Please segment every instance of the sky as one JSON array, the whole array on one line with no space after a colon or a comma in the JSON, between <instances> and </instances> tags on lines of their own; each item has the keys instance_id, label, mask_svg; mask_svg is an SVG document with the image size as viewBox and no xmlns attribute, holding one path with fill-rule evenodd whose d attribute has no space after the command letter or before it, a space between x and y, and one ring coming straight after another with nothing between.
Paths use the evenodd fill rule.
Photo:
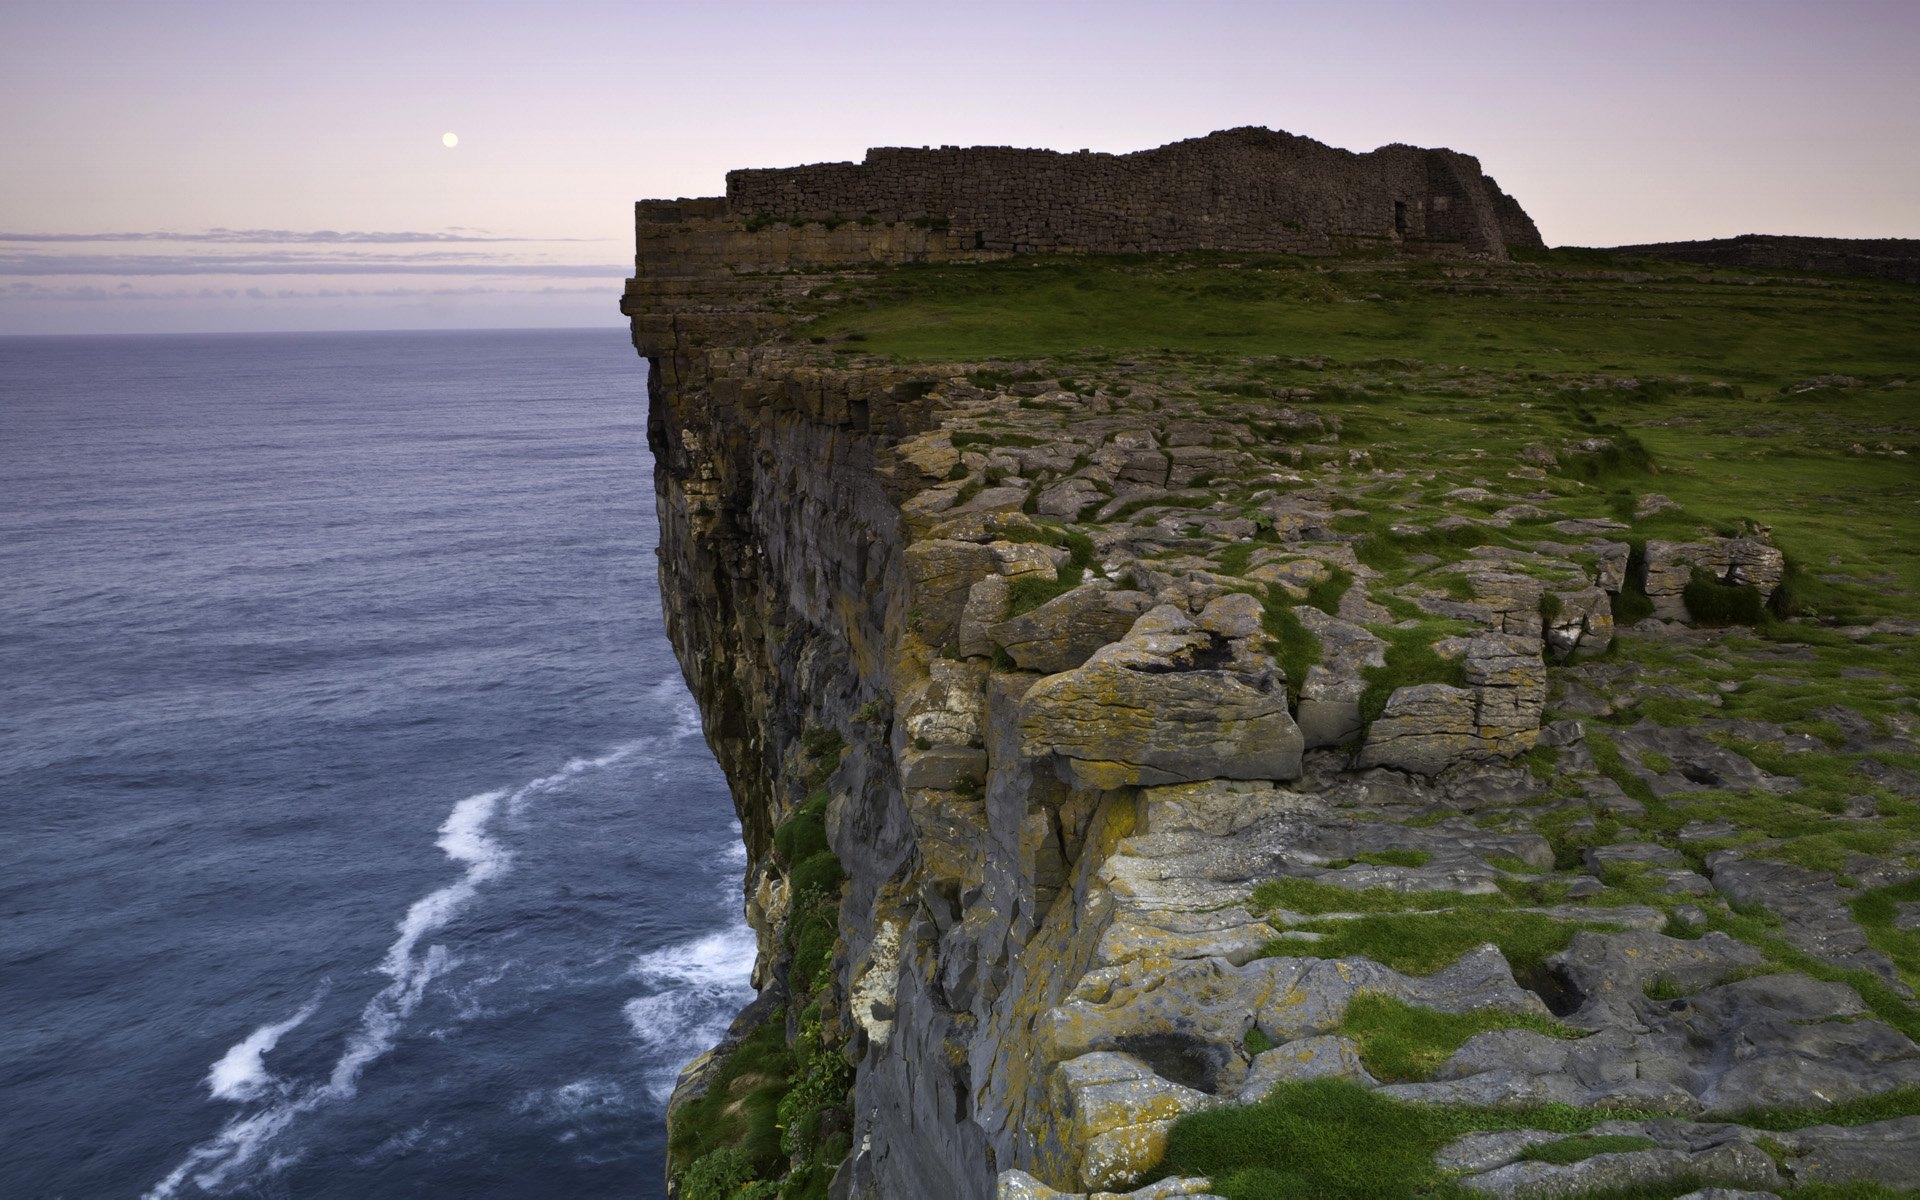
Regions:
<instances>
[{"instance_id":1,"label":"sky","mask_svg":"<svg viewBox=\"0 0 1920 1200\"><path fill-rule=\"evenodd\" d=\"M1391 0L1314 3L949 0L945 2L340 3L0 0L0 333L615 326L620 279L631 272L631 201L722 192L728 168L856 159L873 145L995 144L1127 152L1238 125L1268 125L1357 151L1399 141L1470 152L1532 214L1550 245L1601 245L1757 233L1920 237L1920 0L1413 3Z\"/></svg>"}]
</instances>

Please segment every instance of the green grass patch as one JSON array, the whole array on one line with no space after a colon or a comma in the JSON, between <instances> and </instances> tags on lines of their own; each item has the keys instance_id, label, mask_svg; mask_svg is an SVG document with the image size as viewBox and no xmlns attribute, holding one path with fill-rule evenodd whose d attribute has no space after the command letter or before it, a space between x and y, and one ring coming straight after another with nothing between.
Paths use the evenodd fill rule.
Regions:
<instances>
[{"instance_id":1,"label":"green grass patch","mask_svg":"<svg viewBox=\"0 0 1920 1200\"><path fill-rule=\"evenodd\" d=\"M1375 866L1416 868L1425 866L1433 859L1430 851L1416 849L1389 849L1385 850L1364 852L1353 856L1350 862Z\"/></svg>"},{"instance_id":2,"label":"green grass patch","mask_svg":"<svg viewBox=\"0 0 1920 1200\"><path fill-rule=\"evenodd\" d=\"M1705 626L1761 625L1769 619L1769 614L1758 590L1753 586L1727 583L1696 567L1683 591L1683 602L1695 624Z\"/></svg>"},{"instance_id":3,"label":"green grass patch","mask_svg":"<svg viewBox=\"0 0 1920 1200\"><path fill-rule=\"evenodd\" d=\"M1445 1013L1411 1005L1378 993L1360 993L1351 1000L1340 1031L1356 1043L1365 1066L1380 1081L1392 1083L1430 1080L1441 1065L1474 1035L1496 1029L1523 1029L1558 1038L1576 1038L1584 1034L1546 1016L1484 1009L1463 1013Z\"/></svg>"},{"instance_id":4,"label":"green grass patch","mask_svg":"<svg viewBox=\"0 0 1920 1200\"><path fill-rule=\"evenodd\" d=\"M1634 1135L1588 1135L1573 1136L1529 1147L1521 1155L1522 1160L1562 1165L1580 1162L1599 1154L1628 1152L1657 1148L1658 1144L1651 1138Z\"/></svg>"},{"instance_id":5,"label":"green grass patch","mask_svg":"<svg viewBox=\"0 0 1920 1200\"><path fill-rule=\"evenodd\" d=\"M1322 935L1317 941L1279 936L1265 946L1267 956L1304 955L1323 958L1363 957L1410 975L1429 975L1450 965L1469 951L1488 942L1497 947L1522 979L1538 976L1546 959L1564 949L1581 926L1536 913L1504 909L1488 903L1432 912L1376 912L1354 918L1311 922L1302 929Z\"/></svg>"},{"instance_id":6,"label":"green grass patch","mask_svg":"<svg viewBox=\"0 0 1920 1200\"><path fill-rule=\"evenodd\" d=\"M1430 683L1465 686L1464 667L1461 659L1444 657L1435 651L1433 644L1446 637L1467 632L1471 628L1462 622L1430 617L1405 628L1394 626L1373 626L1370 630L1385 641L1384 667L1365 669L1366 687L1360 699L1361 718L1370 723L1382 714L1393 692L1401 687Z\"/></svg>"},{"instance_id":7,"label":"green grass patch","mask_svg":"<svg viewBox=\"0 0 1920 1200\"><path fill-rule=\"evenodd\" d=\"M839 937L839 908L844 872L829 843L825 823L828 793L819 790L780 823L772 835L775 861L788 875L792 899L782 933L789 998L802 1009L795 1038L788 1044L786 1011L775 1010L723 1058L705 1095L677 1109L669 1128L669 1168L685 1200L825 1200L832 1177L850 1149L852 1069L826 1031L818 998L833 987L831 968ZM810 748L837 758L841 743L809 731Z\"/></svg>"},{"instance_id":8,"label":"green grass patch","mask_svg":"<svg viewBox=\"0 0 1920 1200\"><path fill-rule=\"evenodd\" d=\"M1308 671L1319 662L1323 648L1318 637L1305 627L1293 610L1293 602L1278 584L1269 584L1262 600L1263 607L1262 626L1270 641L1272 653L1284 673L1291 699L1297 704L1301 686Z\"/></svg>"},{"instance_id":9,"label":"green grass patch","mask_svg":"<svg viewBox=\"0 0 1920 1200\"><path fill-rule=\"evenodd\" d=\"M1851 911L1866 932L1870 943L1892 960L1901 977L1910 986L1920 990L1920 930L1902 931L1894 925L1899 903L1920 901L1920 877L1900 884L1872 889L1862 893L1852 901Z\"/></svg>"},{"instance_id":10,"label":"green grass patch","mask_svg":"<svg viewBox=\"0 0 1920 1200\"><path fill-rule=\"evenodd\" d=\"M1331 913L1376 913L1507 905L1508 900L1500 894L1477 895L1455 892L1405 892L1387 888L1354 889L1300 878L1287 877L1264 881L1253 889L1251 900L1255 910L1262 913L1283 910L1309 916Z\"/></svg>"},{"instance_id":11,"label":"green grass patch","mask_svg":"<svg viewBox=\"0 0 1920 1200\"><path fill-rule=\"evenodd\" d=\"M1549 1142L1532 1156L1539 1162L1576 1161L1593 1154L1644 1148L1589 1133L1595 1125L1611 1120L1646 1120L1673 1115L1656 1109L1634 1107L1584 1108L1558 1104L1505 1106L1421 1105L1392 1099L1347 1081L1319 1080L1281 1085L1256 1104L1224 1107L1185 1115L1172 1128L1164 1160L1148 1177L1204 1176L1212 1193L1233 1200L1468 1200L1477 1195L1439 1171L1432 1156L1444 1145L1468 1133L1533 1129L1567 1135L1575 1144L1556 1151ZM1824 1123L1856 1125L1920 1111L1920 1088L1866 1100L1813 1109L1767 1110L1740 1116L1742 1123L1783 1131ZM1913 1193L1872 1185L1808 1185L1793 1193L1823 1200L1895 1200ZM1593 1200L1666 1200L1720 1181L1693 1178L1642 1189L1594 1194Z\"/></svg>"},{"instance_id":12,"label":"green grass patch","mask_svg":"<svg viewBox=\"0 0 1920 1200\"><path fill-rule=\"evenodd\" d=\"M1418 1105L1390 1099L1346 1081L1321 1080L1281 1085L1257 1104L1216 1109L1182 1116L1171 1132L1165 1157L1154 1177L1203 1176L1211 1180L1211 1191L1230 1200L1398 1200L1415 1197L1462 1197L1471 1194L1445 1178L1433 1162L1433 1154L1449 1141L1471 1132L1513 1129L1582 1133L1604 1120L1665 1115L1650 1110L1584 1109L1561 1105L1533 1105L1508 1108Z\"/></svg>"}]
</instances>

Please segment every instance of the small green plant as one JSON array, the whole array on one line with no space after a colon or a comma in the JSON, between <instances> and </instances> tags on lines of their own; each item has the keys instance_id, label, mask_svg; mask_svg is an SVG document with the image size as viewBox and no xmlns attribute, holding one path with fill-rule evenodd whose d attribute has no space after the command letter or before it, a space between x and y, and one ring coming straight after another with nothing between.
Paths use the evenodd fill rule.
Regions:
<instances>
[{"instance_id":1,"label":"small green plant","mask_svg":"<svg viewBox=\"0 0 1920 1200\"><path fill-rule=\"evenodd\" d=\"M1622 589L1610 597L1613 618L1617 626L1626 627L1653 616L1654 606L1645 589L1646 564L1645 539L1636 539L1629 543L1629 552Z\"/></svg>"},{"instance_id":2,"label":"small green plant","mask_svg":"<svg viewBox=\"0 0 1920 1200\"><path fill-rule=\"evenodd\" d=\"M1750 585L1725 582L1696 567L1683 591L1683 602L1696 624L1707 626L1764 625L1769 615L1758 589Z\"/></svg>"}]
</instances>

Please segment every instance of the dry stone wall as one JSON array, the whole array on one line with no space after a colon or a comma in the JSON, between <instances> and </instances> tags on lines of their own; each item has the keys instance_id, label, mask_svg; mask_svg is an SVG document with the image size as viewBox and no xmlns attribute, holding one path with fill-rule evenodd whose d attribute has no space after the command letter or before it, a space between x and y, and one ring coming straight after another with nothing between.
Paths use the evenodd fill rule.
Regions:
<instances>
[{"instance_id":1,"label":"dry stone wall","mask_svg":"<svg viewBox=\"0 0 1920 1200\"><path fill-rule=\"evenodd\" d=\"M767 302L807 288L809 274L820 270L920 262L976 261L1020 253L1105 253L1206 251L1324 253L1361 246L1503 259L1511 249L1543 245L1531 218L1467 154L1398 144L1359 154L1279 131L1243 127L1132 154L1074 153L995 147L870 150L863 161L730 172L725 197L645 201L636 204L636 270L623 302L642 354L658 355L682 337L710 344L751 344L783 323Z\"/></svg>"},{"instance_id":2,"label":"dry stone wall","mask_svg":"<svg viewBox=\"0 0 1920 1200\"><path fill-rule=\"evenodd\" d=\"M1244 127L1132 154L1070 153L1000 147L870 150L863 162L729 173L727 202L732 211L747 218L812 221L869 217L884 222L945 220L984 250L1142 252L1198 250L1269 251L1324 250L1345 241L1451 244L1472 253L1503 256L1509 246L1539 246L1541 238L1522 210L1466 155L1397 144L1360 155L1284 132Z\"/></svg>"}]
</instances>

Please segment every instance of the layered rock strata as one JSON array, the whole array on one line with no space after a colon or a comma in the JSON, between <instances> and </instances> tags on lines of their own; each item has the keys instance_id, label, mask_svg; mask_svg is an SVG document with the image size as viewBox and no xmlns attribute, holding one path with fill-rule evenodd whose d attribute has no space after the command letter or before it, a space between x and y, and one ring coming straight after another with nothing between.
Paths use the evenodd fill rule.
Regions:
<instances>
[{"instance_id":1,"label":"layered rock strata","mask_svg":"<svg viewBox=\"0 0 1920 1200\"><path fill-rule=\"evenodd\" d=\"M1138 1197L1209 1194L1199 1177L1146 1184L1181 1116L1252 1103L1286 1083L1331 1078L1419 1104L1621 1106L1672 1114L1614 1130L1636 1148L1565 1165L1524 1157L1553 1133L1471 1135L1444 1150L1445 1168L1487 1195L1543 1195L1696 1177L1764 1189L1893 1173L1920 1160L1912 1119L1764 1137L1738 1122L1748 1108L1829 1104L1920 1087L1920 1048L1847 980L1866 975L1910 1001L1898 972L1839 904L1793 900L1838 884L1703 834L1696 854L1615 833L1654 797L1736 778L1761 790L1774 778L1708 731L1592 731L1576 715L1547 720L1559 677L1591 696L1620 688L1594 661L1615 638L1614 611L1644 601L1648 636L1690 637L1683 592L1700 571L1765 603L1786 574L1763 534L1639 543L1620 519L1557 517L1526 454L1446 493L1447 518L1384 497L1453 486L1430 470L1378 468L1304 398L1259 397L1257 421L1197 402L1180 370L1139 364L1068 378L1039 364L912 367L834 357L787 336L795 298L847 263L967 259L1027 246L954 200L1024 151L871 156L867 165L731 177L728 199L641 208L639 271L625 302L648 373L667 627L735 796L749 853L748 915L762 936L758 1003L717 1052L726 1056L795 984L781 934L794 902L774 833L818 788L846 881L822 1018L855 1072L837 1197L1038 1197L1141 1188ZM1477 1021L1481 1030L1419 1072L1389 1070L1367 1039L1364 1014L1385 1007ZM1210 138L1136 165L1046 159L1047 171L1190 173ZM1771 911L1790 961L1720 931L1737 906ZM1368 922L1397 922L1447 952L1431 962L1374 948ZM1380 565L1378 545L1440 548L1414 571ZM679 1106L716 1079L712 1055L683 1080ZM1236 133L1223 146L1256 158L1276 144ZM843 201L871 224L812 221ZM1035 228L1080 229L1047 210ZM787 212L810 225L753 226ZM1905 877L1882 858L1876 884Z\"/></svg>"}]
</instances>

